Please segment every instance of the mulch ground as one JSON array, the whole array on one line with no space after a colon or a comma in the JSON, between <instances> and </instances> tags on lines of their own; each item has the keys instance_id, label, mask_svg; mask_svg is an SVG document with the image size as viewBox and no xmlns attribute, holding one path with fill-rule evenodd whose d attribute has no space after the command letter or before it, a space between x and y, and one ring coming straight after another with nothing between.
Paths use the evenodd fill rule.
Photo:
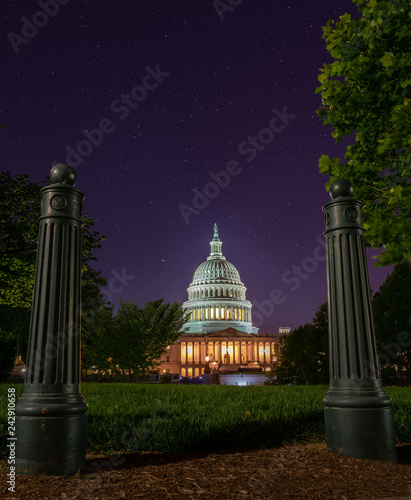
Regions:
<instances>
[{"instance_id":1,"label":"mulch ground","mask_svg":"<svg viewBox=\"0 0 411 500\"><path fill-rule=\"evenodd\" d=\"M234 450L209 453L204 452L177 454L148 453L110 457L99 455L87 455L87 465L78 473L68 476L17 476L16 494L10 494L5 486L8 469L4 467L0 470L1 485L0 498L39 499L156 499L236 499L336 499L411 498L411 444L397 446L398 463L354 459L328 453L325 443L287 445L265 450Z\"/></svg>"}]
</instances>

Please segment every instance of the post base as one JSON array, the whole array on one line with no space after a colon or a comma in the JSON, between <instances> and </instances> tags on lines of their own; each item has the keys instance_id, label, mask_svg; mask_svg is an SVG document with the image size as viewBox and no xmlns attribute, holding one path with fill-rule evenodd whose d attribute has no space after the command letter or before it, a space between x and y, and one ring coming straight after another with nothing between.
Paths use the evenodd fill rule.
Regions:
<instances>
[{"instance_id":1,"label":"post base","mask_svg":"<svg viewBox=\"0 0 411 500\"><path fill-rule=\"evenodd\" d=\"M348 457L396 462L397 460L395 442L393 419L393 412L391 407L364 408L325 407L324 411L327 447L332 453L341 454Z\"/></svg>"},{"instance_id":2,"label":"post base","mask_svg":"<svg viewBox=\"0 0 411 500\"><path fill-rule=\"evenodd\" d=\"M87 415L54 416L16 416L16 474L21 475L35 474L60 475L66 475L74 472L85 465L86 453L86 442Z\"/></svg>"}]
</instances>

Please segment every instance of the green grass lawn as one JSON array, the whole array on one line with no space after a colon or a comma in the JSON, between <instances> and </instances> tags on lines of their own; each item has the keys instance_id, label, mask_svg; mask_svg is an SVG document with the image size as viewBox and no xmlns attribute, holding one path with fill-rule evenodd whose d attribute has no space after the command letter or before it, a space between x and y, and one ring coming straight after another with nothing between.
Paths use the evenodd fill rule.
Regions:
<instances>
[{"instance_id":1,"label":"green grass lawn","mask_svg":"<svg viewBox=\"0 0 411 500\"><path fill-rule=\"evenodd\" d=\"M82 392L88 405L88 446L90 450L106 452L138 452L142 451L177 452L199 450L212 450L239 447L270 447L284 442L319 440L324 440L323 400L329 386L252 386L246 387L224 386L111 384L83 383ZM411 442L411 388L388 387L387 392L393 401L396 436L398 442ZM6 437L7 387L3 384L0 388L0 456L6 456ZM23 385L16 385L16 394L22 393Z\"/></svg>"}]
</instances>

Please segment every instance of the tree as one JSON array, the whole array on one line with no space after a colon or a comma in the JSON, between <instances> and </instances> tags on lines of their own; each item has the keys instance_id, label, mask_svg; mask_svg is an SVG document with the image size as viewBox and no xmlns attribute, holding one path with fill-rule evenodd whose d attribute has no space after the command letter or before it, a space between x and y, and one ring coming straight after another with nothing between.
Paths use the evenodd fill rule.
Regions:
<instances>
[{"instance_id":1,"label":"tree","mask_svg":"<svg viewBox=\"0 0 411 500\"><path fill-rule=\"evenodd\" d=\"M326 384L329 380L329 367L328 324L328 314L327 303L323 303L316 312L313 322L298 327L280 339L280 364L275 373L277 383L284 384L296 383L297 384Z\"/></svg>"},{"instance_id":2,"label":"tree","mask_svg":"<svg viewBox=\"0 0 411 500\"><path fill-rule=\"evenodd\" d=\"M28 345L28 336L30 324L31 312L30 310L22 307L13 307L6 305L0 305L0 329L7 335L13 337L13 342L16 348L16 358L17 354L21 355L23 363L26 359Z\"/></svg>"},{"instance_id":3,"label":"tree","mask_svg":"<svg viewBox=\"0 0 411 500\"><path fill-rule=\"evenodd\" d=\"M7 306L29 308L31 304L34 278L38 231L38 224L37 220L40 214L40 186L34 183L29 182L26 175L19 175L14 179L9 172L1 172L0 178L0 303Z\"/></svg>"},{"instance_id":4,"label":"tree","mask_svg":"<svg viewBox=\"0 0 411 500\"><path fill-rule=\"evenodd\" d=\"M0 328L0 382L5 381L14 367L14 363L17 356L18 345L16 341L11 334L5 331Z\"/></svg>"},{"instance_id":5,"label":"tree","mask_svg":"<svg viewBox=\"0 0 411 500\"><path fill-rule=\"evenodd\" d=\"M28 176L23 174L13 178L9 172L0 172L0 304L15 307L31 308L34 280L38 233L38 217L40 216L41 186L28 180ZM82 221L82 268L83 296L86 298L97 293L99 287L106 285L106 281L100 272L94 270L90 264L93 260L97 260L93 253L95 249L101 248L101 242L106 238L98 232L93 230L94 221L83 214Z\"/></svg>"},{"instance_id":6,"label":"tree","mask_svg":"<svg viewBox=\"0 0 411 500\"><path fill-rule=\"evenodd\" d=\"M9 171L0 173L0 328L13 337L16 343L18 352L25 360L27 348L32 297L34 284L36 255L38 239L38 218L40 214L41 188L38 184L30 182L27 175L19 175L13 178ZM93 229L94 221L83 214L82 221L82 291L83 309L98 308L102 301L102 297L99 288L107 284L105 279L100 272L93 269L91 263L95 258L93 251L101 247L100 242L106 238Z\"/></svg>"},{"instance_id":7,"label":"tree","mask_svg":"<svg viewBox=\"0 0 411 500\"><path fill-rule=\"evenodd\" d=\"M81 364L83 372L89 369L97 370L103 375L107 374L112 367L110 360L112 353L112 338L114 325L113 314L113 305L108 306L102 303L97 309L89 309L83 312L82 317L81 346Z\"/></svg>"},{"instance_id":8,"label":"tree","mask_svg":"<svg viewBox=\"0 0 411 500\"><path fill-rule=\"evenodd\" d=\"M183 315L179 302L163 303L163 298L144 304L142 309L135 303L128 301L120 301L120 306L114 319L114 326L111 341L111 356L113 365L117 366L127 375L127 379L130 383L140 376L147 374L160 364L160 356L165 353L167 346L173 344L182 334L181 329L184 323L188 321L188 314Z\"/></svg>"},{"instance_id":9,"label":"tree","mask_svg":"<svg viewBox=\"0 0 411 500\"><path fill-rule=\"evenodd\" d=\"M411 263L406 261L396 265L379 289L373 296L372 305L379 358L382 370L383 383L392 383L398 379L398 373L404 374L411 382Z\"/></svg>"},{"instance_id":10,"label":"tree","mask_svg":"<svg viewBox=\"0 0 411 500\"><path fill-rule=\"evenodd\" d=\"M333 129L332 135L338 143L345 137L355 133L354 144L347 147L344 159L322 156L319 162L320 172L331 177L326 186L338 178L345 178L351 181L355 188L355 196L364 203L363 214L366 245L384 249L376 265L396 264L411 257L411 188L409 181L411 174L410 141L411 117L411 52L411 31L409 27L411 12L411 3L406 0L353 0L362 15L359 19L352 19L348 13L344 14L336 24L332 19L323 30L323 37L334 62L324 65L319 78L321 86L316 89L322 96L322 106L316 111L326 124L330 124Z\"/></svg>"}]
</instances>

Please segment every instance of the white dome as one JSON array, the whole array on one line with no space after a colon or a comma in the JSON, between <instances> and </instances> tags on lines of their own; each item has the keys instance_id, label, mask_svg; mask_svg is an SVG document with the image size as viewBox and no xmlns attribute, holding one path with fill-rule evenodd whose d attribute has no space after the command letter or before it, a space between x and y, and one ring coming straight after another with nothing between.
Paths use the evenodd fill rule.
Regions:
<instances>
[{"instance_id":1,"label":"white dome","mask_svg":"<svg viewBox=\"0 0 411 500\"><path fill-rule=\"evenodd\" d=\"M188 288L188 299L183 305L184 311L190 313L190 318L183 328L189 333L196 333L200 334L215 332L230 327L249 333L257 333L258 329L252 326L251 313L252 304L246 299L246 289L235 266L226 260L221 251L222 243L218 236L218 226L214 224L214 239L210 242L211 252L206 261L200 264L194 273L192 281Z\"/></svg>"},{"instance_id":2,"label":"white dome","mask_svg":"<svg viewBox=\"0 0 411 500\"><path fill-rule=\"evenodd\" d=\"M223 284L225 283L230 284L243 285L238 272L234 265L229 262L224 257L220 258L213 258L202 263L196 270L194 274L191 286L202 284L215 284L219 283Z\"/></svg>"}]
</instances>

